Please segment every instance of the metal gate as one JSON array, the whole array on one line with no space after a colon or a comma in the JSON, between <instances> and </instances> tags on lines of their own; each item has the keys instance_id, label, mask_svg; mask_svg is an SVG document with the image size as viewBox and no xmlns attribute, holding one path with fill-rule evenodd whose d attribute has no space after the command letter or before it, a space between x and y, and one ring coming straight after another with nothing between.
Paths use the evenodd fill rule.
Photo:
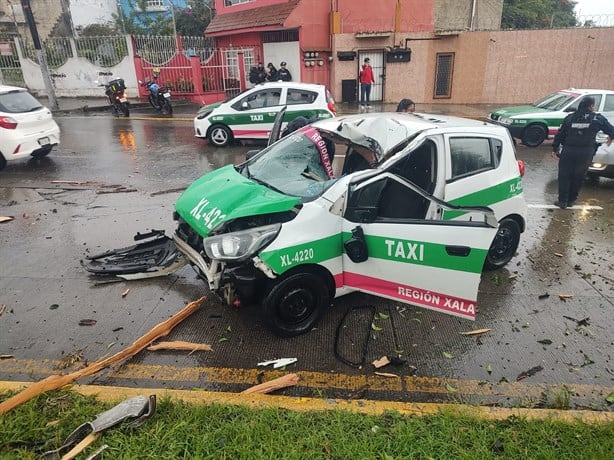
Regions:
<instances>
[{"instance_id":1,"label":"metal gate","mask_svg":"<svg viewBox=\"0 0 614 460\"><path fill-rule=\"evenodd\" d=\"M384 52L381 50L364 50L359 51L359 55L358 66L359 64L358 73L366 58L370 58L370 63L373 71L375 82L372 86L370 96L370 100L373 102L383 101L385 77L385 67ZM361 91L359 87L357 91Z\"/></svg>"},{"instance_id":2,"label":"metal gate","mask_svg":"<svg viewBox=\"0 0 614 460\"><path fill-rule=\"evenodd\" d=\"M22 71L18 55L13 37L0 35L0 83L6 85L21 86L21 87L25 86L25 82Z\"/></svg>"}]
</instances>

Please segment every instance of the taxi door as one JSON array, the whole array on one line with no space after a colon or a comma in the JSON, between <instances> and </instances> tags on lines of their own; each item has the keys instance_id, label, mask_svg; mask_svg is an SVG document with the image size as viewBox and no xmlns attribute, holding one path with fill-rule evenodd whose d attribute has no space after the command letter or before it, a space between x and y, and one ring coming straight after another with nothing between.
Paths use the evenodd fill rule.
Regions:
<instances>
[{"instance_id":1,"label":"taxi door","mask_svg":"<svg viewBox=\"0 0 614 460\"><path fill-rule=\"evenodd\" d=\"M256 91L251 92L231 107L239 112L237 114L225 116L225 120L231 127L234 138L269 139L270 134L277 115L282 105L282 93L284 89L280 87L267 87Z\"/></svg>"},{"instance_id":2,"label":"taxi door","mask_svg":"<svg viewBox=\"0 0 614 460\"><path fill-rule=\"evenodd\" d=\"M471 212L483 218L470 221L425 220L429 208L433 203L445 209L459 209L430 195L401 177L389 172L385 172L361 182L350 184L342 225L344 246L343 263L343 283L345 287L382 297L435 310L469 319L475 318L478 288L485 257L497 230L497 223L493 212L488 208L471 208Z\"/></svg>"}]
</instances>

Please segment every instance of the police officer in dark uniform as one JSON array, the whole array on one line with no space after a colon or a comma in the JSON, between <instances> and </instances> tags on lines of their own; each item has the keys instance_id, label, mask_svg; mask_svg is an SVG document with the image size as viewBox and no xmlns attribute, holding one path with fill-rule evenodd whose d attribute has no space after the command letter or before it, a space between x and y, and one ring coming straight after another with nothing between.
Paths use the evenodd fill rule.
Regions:
<instances>
[{"instance_id":1,"label":"police officer in dark uniform","mask_svg":"<svg viewBox=\"0 0 614 460\"><path fill-rule=\"evenodd\" d=\"M280 64L280 68L277 73L277 76L279 80L286 81L292 81L292 76L290 72L286 67L287 63L283 60Z\"/></svg>"},{"instance_id":2,"label":"police officer in dark uniform","mask_svg":"<svg viewBox=\"0 0 614 460\"><path fill-rule=\"evenodd\" d=\"M600 130L614 138L614 128L602 114L595 113L595 99L589 95L581 100L577 110L565 118L554 139L552 157L559 158L558 177L558 199L554 204L562 209L573 206L578 197L586 172L591 163L595 150L595 141L596 133ZM562 144L562 149L559 153L559 148Z\"/></svg>"}]
</instances>

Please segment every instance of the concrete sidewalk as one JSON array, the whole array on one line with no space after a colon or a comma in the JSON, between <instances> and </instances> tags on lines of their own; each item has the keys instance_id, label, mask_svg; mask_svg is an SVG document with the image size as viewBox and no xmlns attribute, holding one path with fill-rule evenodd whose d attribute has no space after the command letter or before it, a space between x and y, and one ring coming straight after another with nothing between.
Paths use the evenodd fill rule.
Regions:
<instances>
[{"instance_id":1,"label":"concrete sidewalk","mask_svg":"<svg viewBox=\"0 0 614 460\"><path fill-rule=\"evenodd\" d=\"M478 119L485 119L490 111L500 106L490 104L416 104L416 112L446 115L452 115L462 117ZM107 98L101 97L99 98L57 98L59 109L52 111L56 113L96 112L110 110ZM173 107L177 113L195 115L200 105L184 99L172 99ZM359 113L359 105L355 103L336 103L338 115ZM397 103L374 103L371 112L395 112ZM136 99L129 99L132 109L149 108L149 102ZM38 100L46 106L51 108L47 98L42 97Z\"/></svg>"}]
</instances>

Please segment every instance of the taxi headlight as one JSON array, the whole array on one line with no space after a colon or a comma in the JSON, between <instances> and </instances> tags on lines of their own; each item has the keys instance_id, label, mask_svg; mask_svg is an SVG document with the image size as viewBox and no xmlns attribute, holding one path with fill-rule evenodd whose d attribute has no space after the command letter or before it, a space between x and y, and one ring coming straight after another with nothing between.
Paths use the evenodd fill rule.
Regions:
<instances>
[{"instance_id":1,"label":"taxi headlight","mask_svg":"<svg viewBox=\"0 0 614 460\"><path fill-rule=\"evenodd\" d=\"M205 118L212 113L212 110L204 110L197 112L196 118L200 120Z\"/></svg>"},{"instance_id":2,"label":"taxi headlight","mask_svg":"<svg viewBox=\"0 0 614 460\"><path fill-rule=\"evenodd\" d=\"M592 163L591 167L594 168L602 168L604 165L603 164L598 162L593 162L595 163Z\"/></svg>"},{"instance_id":3,"label":"taxi headlight","mask_svg":"<svg viewBox=\"0 0 614 460\"><path fill-rule=\"evenodd\" d=\"M274 224L261 227L209 237L203 240L204 249L207 255L210 259L240 261L250 257L270 243L278 234L281 228L281 224Z\"/></svg>"},{"instance_id":4,"label":"taxi headlight","mask_svg":"<svg viewBox=\"0 0 614 460\"><path fill-rule=\"evenodd\" d=\"M507 125L511 125L513 122L512 118L502 117L499 119L500 123Z\"/></svg>"}]
</instances>

